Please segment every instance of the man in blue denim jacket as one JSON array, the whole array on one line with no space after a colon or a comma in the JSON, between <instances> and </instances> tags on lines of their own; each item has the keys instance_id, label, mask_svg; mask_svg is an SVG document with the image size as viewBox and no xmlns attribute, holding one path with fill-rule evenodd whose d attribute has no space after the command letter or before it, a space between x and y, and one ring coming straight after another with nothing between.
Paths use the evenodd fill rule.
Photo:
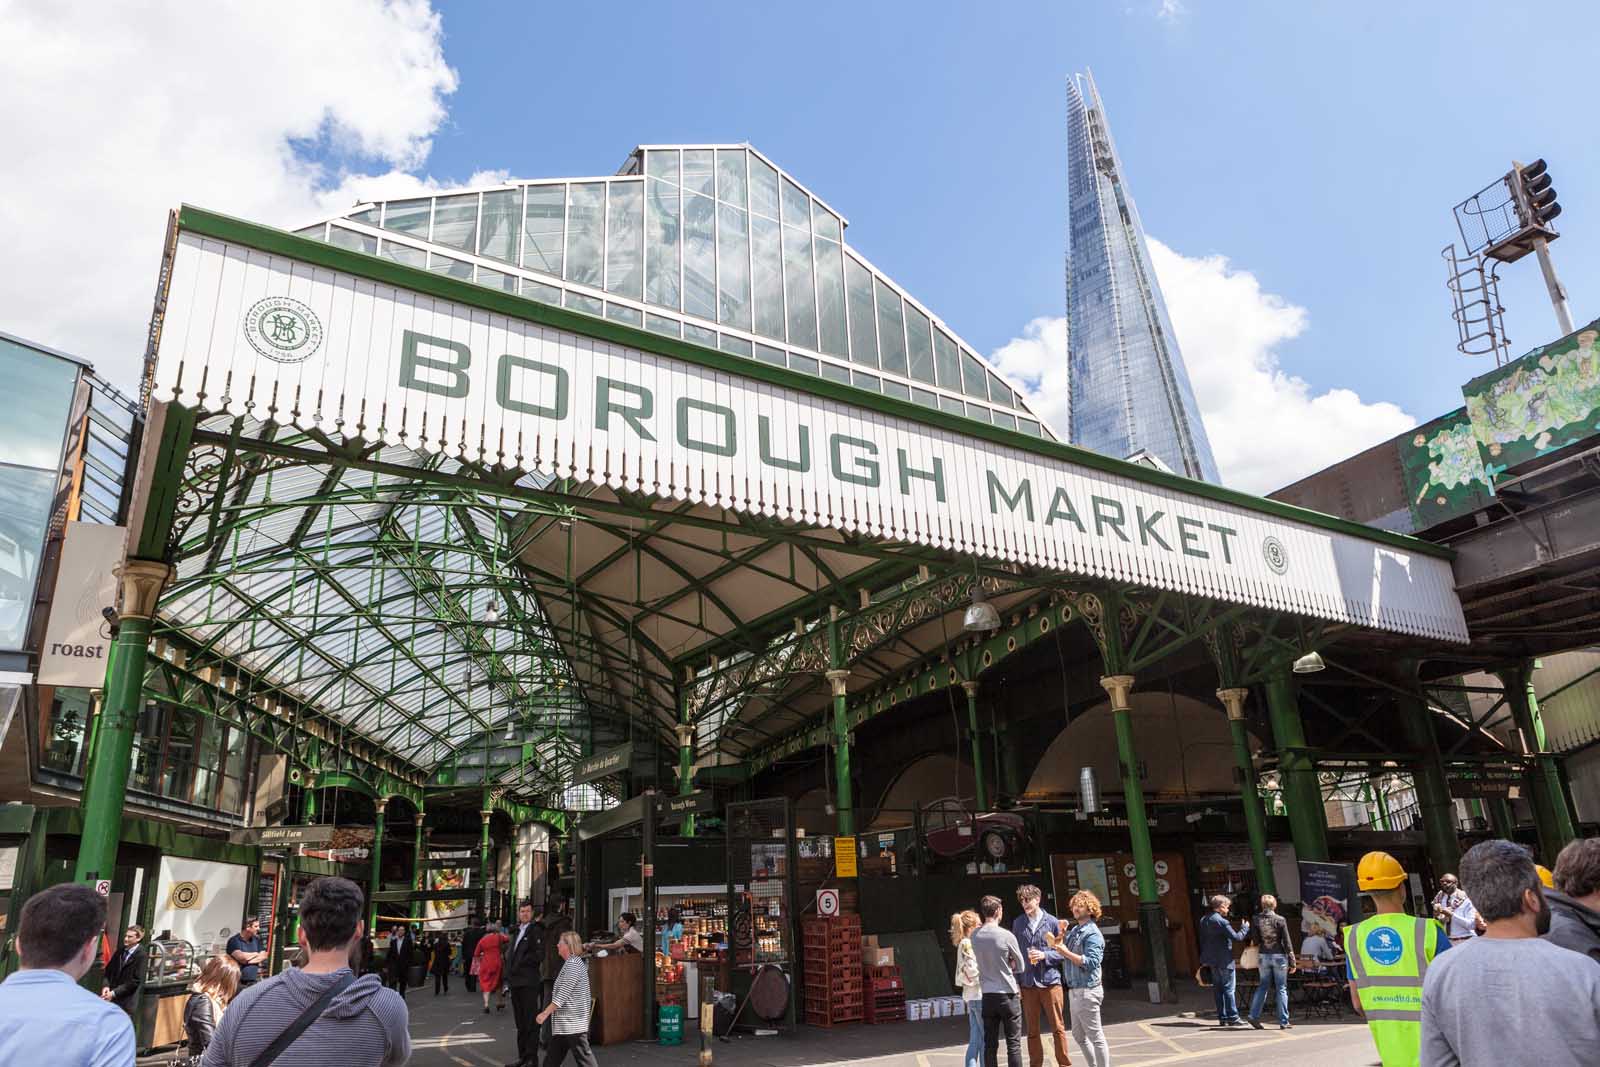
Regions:
<instances>
[{"instance_id":1,"label":"man in blue denim jacket","mask_svg":"<svg viewBox=\"0 0 1600 1067\"><path fill-rule=\"evenodd\" d=\"M1041 1067L1044 1058L1040 1024L1040 1013L1047 1015L1054 1042L1057 1067L1065 1067L1071 1062L1067 1048L1061 973L1064 957L1051 944L1060 937L1060 923L1040 906L1042 893L1038 887L1026 883L1018 888L1017 893L1023 912L1015 921L1012 930L1028 964L1018 977L1025 1027L1028 1040L1029 1067Z\"/></svg>"},{"instance_id":2,"label":"man in blue denim jacket","mask_svg":"<svg viewBox=\"0 0 1600 1067\"><path fill-rule=\"evenodd\" d=\"M1243 1027L1244 1023L1238 1012L1235 996L1235 963L1232 946L1234 942L1242 941L1248 936L1249 922L1242 919L1236 931L1227 918L1232 903L1229 897L1219 894L1210 898L1211 912L1200 921L1198 936L1201 963L1211 968L1213 989L1218 1015L1218 1027Z\"/></svg>"},{"instance_id":3,"label":"man in blue denim jacket","mask_svg":"<svg viewBox=\"0 0 1600 1067\"><path fill-rule=\"evenodd\" d=\"M1069 905L1075 924L1064 938L1061 951L1065 959L1064 979L1068 992L1071 1027L1074 1037L1088 1061L1090 1067L1111 1067L1110 1052L1101 1019L1103 993L1101 970L1104 952L1104 937L1096 923L1102 912L1098 897L1084 889L1071 898Z\"/></svg>"}]
</instances>

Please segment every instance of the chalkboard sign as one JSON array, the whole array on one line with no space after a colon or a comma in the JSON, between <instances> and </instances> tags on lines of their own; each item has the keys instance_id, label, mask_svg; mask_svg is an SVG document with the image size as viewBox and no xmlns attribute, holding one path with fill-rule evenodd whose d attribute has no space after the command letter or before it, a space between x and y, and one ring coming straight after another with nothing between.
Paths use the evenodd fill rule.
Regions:
<instances>
[{"instance_id":1,"label":"chalkboard sign","mask_svg":"<svg viewBox=\"0 0 1600 1067\"><path fill-rule=\"evenodd\" d=\"M278 878L276 873L262 872L259 877L256 908L254 913L260 922L260 938L264 949L270 953L275 925Z\"/></svg>"},{"instance_id":2,"label":"chalkboard sign","mask_svg":"<svg viewBox=\"0 0 1600 1067\"><path fill-rule=\"evenodd\" d=\"M1131 986L1126 971L1122 940L1123 935L1119 933L1104 935L1104 948L1102 960L1102 985L1109 988L1126 989Z\"/></svg>"}]
</instances>

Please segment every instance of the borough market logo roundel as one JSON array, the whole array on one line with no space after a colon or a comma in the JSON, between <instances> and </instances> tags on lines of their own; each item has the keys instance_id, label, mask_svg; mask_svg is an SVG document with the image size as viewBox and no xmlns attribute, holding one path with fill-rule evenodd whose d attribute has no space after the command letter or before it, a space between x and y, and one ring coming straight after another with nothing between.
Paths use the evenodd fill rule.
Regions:
<instances>
[{"instance_id":1,"label":"borough market logo roundel","mask_svg":"<svg viewBox=\"0 0 1600 1067\"><path fill-rule=\"evenodd\" d=\"M280 296L261 299L251 306L244 318L244 332L251 346L262 356L279 363L299 363L313 355L323 340L323 329L317 316L307 304L293 298Z\"/></svg>"},{"instance_id":2,"label":"borough market logo roundel","mask_svg":"<svg viewBox=\"0 0 1600 1067\"><path fill-rule=\"evenodd\" d=\"M1273 536L1269 536L1264 539L1262 546L1263 557L1271 570L1278 575L1284 575L1288 568L1288 561L1286 551L1281 541Z\"/></svg>"},{"instance_id":3,"label":"borough market logo roundel","mask_svg":"<svg viewBox=\"0 0 1600 1067\"><path fill-rule=\"evenodd\" d=\"M1391 966L1399 961L1403 952L1402 940L1394 929L1381 926L1374 929L1366 936L1365 947L1367 955L1376 963L1383 966Z\"/></svg>"}]
</instances>

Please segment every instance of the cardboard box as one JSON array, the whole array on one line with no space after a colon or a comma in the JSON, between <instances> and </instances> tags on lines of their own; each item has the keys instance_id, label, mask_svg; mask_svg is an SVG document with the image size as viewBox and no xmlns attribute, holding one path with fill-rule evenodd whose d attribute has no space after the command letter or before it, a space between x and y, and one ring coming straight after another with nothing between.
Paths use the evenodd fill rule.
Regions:
<instances>
[{"instance_id":1,"label":"cardboard box","mask_svg":"<svg viewBox=\"0 0 1600 1067\"><path fill-rule=\"evenodd\" d=\"M865 965L870 966L883 967L895 965L895 955L893 947L883 948L875 947L870 951L863 949L863 960Z\"/></svg>"},{"instance_id":2,"label":"cardboard box","mask_svg":"<svg viewBox=\"0 0 1600 1067\"><path fill-rule=\"evenodd\" d=\"M862 936L861 943L864 956L867 952L874 952L879 948L878 935L867 934Z\"/></svg>"}]
</instances>

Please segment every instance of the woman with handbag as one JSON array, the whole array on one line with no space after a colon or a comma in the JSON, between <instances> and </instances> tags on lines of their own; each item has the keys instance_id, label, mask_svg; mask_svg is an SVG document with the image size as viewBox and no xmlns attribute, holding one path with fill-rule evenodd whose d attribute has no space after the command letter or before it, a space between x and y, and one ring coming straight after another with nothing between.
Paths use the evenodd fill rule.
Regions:
<instances>
[{"instance_id":1,"label":"woman with handbag","mask_svg":"<svg viewBox=\"0 0 1600 1067\"><path fill-rule=\"evenodd\" d=\"M490 1014L490 998L500 987L503 965L503 951L510 938L499 930L498 923L491 923L488 930L475 949L474 968L485 1014ZM502 1002L499 1008L505 1008Z\"/></svg>"},{"instance_id":2,"label":"woman with handbag","mask_svg":"<svg viewBox=\"0 0 1600 1067\"><path fill-rule=\"evenodd\" d=\"M983 998L980 973L970 937L980 924L977 913L969 909L951 915L949 936L956 949L955 985L962 990L963 1007L969 1022L969 1039L962 1067L984 1067L984 1025L982 1013Z\"/></svg>"},{"instance_id":3,"label":"woman with handbag","mask_svg":"<svg viewBox=\"0 0 1600 1067\"><path fill-rule=\"evenodd\" d=\"M228 956L216 955L206 962L194 983L184 1009L184 1028L187 1036L188 1062L197 1065L215 1034L228 1004L235 996L239 987L240 971L238 965Z\"/></svg>"}]
</instances>

